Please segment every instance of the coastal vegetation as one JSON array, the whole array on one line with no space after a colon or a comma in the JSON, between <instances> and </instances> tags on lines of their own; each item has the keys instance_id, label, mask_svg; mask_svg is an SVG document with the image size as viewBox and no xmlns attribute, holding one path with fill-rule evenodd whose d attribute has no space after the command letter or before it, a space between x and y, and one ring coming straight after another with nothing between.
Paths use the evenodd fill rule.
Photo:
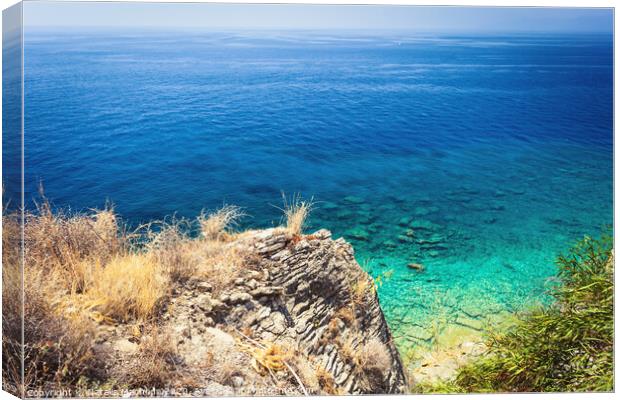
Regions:
<instances>
[{"instance_id":1,"label":"coastal vegetation","mask_svg":"<svg viewBox=\"0 0 620 400\"><path fill-rule=\"evenodd\" d=\"M557 281L549 291L555 301L550 305L529 310L521 314L512 328L504 332L489 332L486 355L462 367L454 380L418 384L413 390L418 392L455 393L489 392L550 392L613 391L613 259L613 241L610 235L604 234L599 240L586 237L566 254L558 257L557 262L558 268Z\"/></svg>"},{"instance_id":2,"label":"coastal vegetation","mask_svg":"<svg viewBox=\"0 0 620 400\"><path fill-rule=\"evenodd\" d=\"M189 238L190 221L177 219L144 225L131 232L121 226L112 208L96 210L89 214L67 214L59 210L52 211L49 201L43 200L34 212L25 213L23 239L24 247L23 298L20 265L20 217L17 213L3 216L3 377L5 382L21 383L21 320L23 299L24 335L24 385L26 389L44 383L58 388L80 386L85 377L98 379L101 371L92 351L97 323L131 323L137 326L149 326L152 338L140 344L145 360L125 379L137 383L165 383L171 371L169 341L160 339L166 334L157 331L155 319L165 306L174 285L195 276L207 278L217 292L231 281L247 261L236 249L226 246L234 234L232 229L243 213L238 207L226 206L209 214L202 213L195 221L201 233L197 239ZM299 205L294 203L286 214L297 225L303 224L303 206L299 213L292 211Z\"/></svg>"},{"instance_id":3,"label":"coastal vegetation","mask_svg":"<svg viewBox=\"0 0 620 400\"><path fill-rule=\"evenodd\" d=\"M302 230L313 203L295 196L284 204L282 226L262 231L235 231L236 224L244 214L238 207L226 206L209 213L203 213L194 221L174 218L141 226L131 230L124 226L111 207L86 213L72 214L54 209L45 198L34 212L26 212L23 221L23 266L21 262L21 216L16 213L3 215L3 378L6 389L14 393L51 393L51 397L68 393L90 397L88 390L100 390L180 387L188 390L199 388L206 380L217 386L207 395L217 395L222 387L239 387L247 379L260 386L266 378L276 387L285 390L292 385L292 394L343 393L331 370L299 348L299 344L256 336L255 325L234 324L250 314L246 306L266 313L270 329L280 328L280 312L269 314L269 303L279 311L281 300L271 303L283 290L260 281L266 271L258 266L268 253L299 244L301 255L314 243L335 244L329 236L304 235ZM387 329L384 320L370 314L370 309L379 310L371 278L356 264L346 261L351 267L350 282L341 279L337 284L350 285L340 296L344 299L328 320L333 341L321 345L335 345L342 359L354 366L353 373L360 377L360 390L373 391L380 390L397 353L381 339L363 332L360 324L372 324L374 330ZM333 246L334 258L355 262L344 241ZM207 342L191 342L202 334L212 338ZM193 365L183 358L197 358ZM24 375L22 380L22 332ZM307 322L318 327L318 321ZM371 300L377 307L368 307Z\"/></svg>"},{"instance_id":4,"label":"coastal vegetation","mask_svg":"<svg viewBox=\"0 0 620 400\"><path fill-rule=\"evenodd\" d=\"M284 208L282 210L286 219L286 229L293 235L300 235L302 232L308 216L313 206L312 200L308 201L303 200L300 195L293 195L291 199L287 199L286 195L282 193Z\"/></svg>"}]
</instances>

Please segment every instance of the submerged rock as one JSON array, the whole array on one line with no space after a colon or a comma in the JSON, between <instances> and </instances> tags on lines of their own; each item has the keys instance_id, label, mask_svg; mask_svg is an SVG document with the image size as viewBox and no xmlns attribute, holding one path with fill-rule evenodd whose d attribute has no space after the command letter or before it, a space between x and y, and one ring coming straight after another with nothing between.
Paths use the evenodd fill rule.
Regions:
<instances>
[{"instance_id":1,"label":"submerged rock","mask_svg":"<svg viewBox=\"0 0 620 400\"><path fill-rule=\"evenodd\" d=\"M399 242L404 243L412 243L413 241L413 239L407 236L403 235L399 235L397 238Z\"/></svg>"},{"instance_id":2,"label":"submerged rock","mask_svg":"<svg viewBox=\"0 0 620 400\"><path fill-rule=\"evenodd\" d=\"M435 206L430 206L426 207L416 207L413 213L417 216L424 216L435 213L439 211L439 208Z\"/></svg>"},{"instance_id":3,"label":"submerged rock","mask_svg":"<svg viewBox=\"0 0 620 400\"><path fill-rule=\"evenodd\" d=\"M406 266L410 269L415 270L419 272L421 272L425 270L425 268L423 264L415 263L410 263Z\"/></svg>"},{"instance_id":4,"label":"submerged rock","mask_svg":"<svg viewBox=\"0 0 620 400\"><path fill-rule=\"evenodd\" d=\"M431 213L430 212L427 207L416 207L414 211L414 214L417 216L425 216Z\"/></svg>"},{"instance_id":5,"label":"submerged rock","mask_svg":"<svg viewBox=\"0 0 620 400\"><path fill-rule=\"evenodd\" d=\"M477 357L483 355L487 348L478 335L473 335L469 334L468 337L475 341L468 340L455 346L443 346L426 352L421 354L419 365L411 371L411 376L414 383L420 383L424 382L431 383L435 383L438 381L450 381L458 374L459 368L467 364ZM460 336L466 332L458 332Z\"/></svg>"},{"instance_id":6,"label":"submerged rock","mask_svg":"<svg viewBox=\"0 0 620 400\"><path fill-rule=\"evenodd\" d=\"M439 225L436 224L427 220L413 220L409 225L414 231L417 230L435 230L439 229Z\"/></svg>"},{"instance_id":7,"label":"submerged rock","mask_svg":"<svg viewBox=\"0 0 620 400\"><path fill-rule=\"evenodd\" d=\"M437 244L441 243L445 241L445 239L442 235L435 233L431 234L431 235L419 238L415 241L420 244Z\"/></svg>"},{"instance_id":8,"label":"submerged rock","mask_svg":"<svg viewBox=\"0 0 620 400\"><path fill-rule=\"evenodd\" d=\"M399 225L403 227L405 227L409 225L412 222L413 218L409 216L404 216L399 219L398 224Z\"/></svg>"},{"instance_id":9,"label":"submerged rock","mask_svg":"<svg viewBox=\"0 0 620 400\"><path fill-rule=\"evenodd\" d=\"M414 343L419 341L426 342L433 340L434 336L430 329L425 329L419 326L412 326L405 329L405 335L411 338Z\"/></svg>"},{"instance_id":10,"label":"submerged rock","mask_svg":"<svg viewBox=\"0 0 620 400\"><path fill-rule=\"evenodd\" d=\"M347 196L342 199L346 202L354 204L361 204L365 202L364 199L361 198L356 196Z\"/></svg>"},{"instance_id":11,"label":"submerged rock","mask_svg":"<svg viewBox=\"0 0 620 400\"><path fill-rule=\"evenodd\" d=\"M376 218L376 216L372 213L368 211L362 210L363 211L359 211L356 215L356 220L359 224L368 225L372 223Z\"/></svg>"},{"instance_id":12,"label":"submerged rock","mask_svg":"<svg viewBox=\"0 0 620 400\"><path fill-rule=\"evenodd\" d=\"M390 240L387 240L383 242L383 246L390 249L393 249L397 247L397 245L394 241Z\"/></svg>"},{"instance_id":13,"label":"submerged rock","mask_svg":"<svg viewBox=\"0 0 620 400\"><path fill-rule=\"evenodd\" d=\"M474 318L480 317L483 313L479 310L470 305L465 304L460 308L463 313L469 317Z\"/></svg>"},{"instance_id":14,"label":"submerged rock","mask_svg":"<svg viewBox=\"0 0 620 400\"><path fill-rule=\"evenodd\" d=\"M342 210L338 210L335 215L336 218L341 220L348 219L352 218L354 215L355 214L351 211L347 209L340 209Z\"/></svg>"},{"instance_id":15,"label":"submerged rock","mask_svg":"<svg viewBox=\"0 0 620 400\"><path fill-rule=\"evenodd\" d=\"M350 231L349 231L348 235L346 235L356 240L364 241L368 241L369 239L369 234L365 231L361 229L355 229Z\"/></svg>"},{"instance_id":16,"label":"submerged rock","mask_svg":"<svg viewBox=\"0 0 620 400\"><path fill-rule=\"evenodd\" d=\"M373 233L377 232L382 229L383 229L383 225L379 223L375 222L374 222L372 223L371 223L366 227L368 231Z\"/></svg>"},{"instance_id":17,"label":"submerged rock","mask_svg":"<svg viewBox=\"0 0 620 400\"><path fill-rule=\"evenodd\" d=\"M322 201L317 204L317 208L327 210L334 210L340 207L336 204L332 202L328 201Z\"/></svg>"},{"instance_id":18,"label":"submerged rock","mask_svg":"<svg viewBox=\"0 0 620 400\"><path fill-rule=\"evenodd\" d=\"M471 329L479 331L482 330L483 326L482 322L480 320L472 318L467 317L463 315L459 315L456 320L455 322L458 324Z\"/></svg>"},{"instance_id":19,"label":"submerged rock","mask_svg":"<svg viewBox=\"0 0 620 400\"><path fill-rule=\"evenodd\" d=\"M477 189L470 185L461 185L457 190L457 192L459 192L474 195L478 194L481 192Z\"/></svg>"}]
</instances>

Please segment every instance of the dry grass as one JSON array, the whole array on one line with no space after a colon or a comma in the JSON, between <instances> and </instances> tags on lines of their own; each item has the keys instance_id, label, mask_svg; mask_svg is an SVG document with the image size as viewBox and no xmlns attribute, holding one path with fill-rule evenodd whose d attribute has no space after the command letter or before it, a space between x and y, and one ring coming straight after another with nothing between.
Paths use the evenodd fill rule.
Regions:
<instances>
[{"instance_id":1,"label":"dry grass","mask_svg":"<svg viewBox=\"0 0 620 400\"><path fill-rule=\"evenodd\" d=\"M358 333L354 335L350 336L346 339L337 343L340 351L339 354L342 359L346 362L355 366L359 366L360 362L361 354L360 355L357 347L360 340Z\"/></svg>"},{"instance_id":2,"label":"dry grass","mask_svg":"<svg viewBox=\"0 0 620 400\"><path fill-rule=\"evenodd\" d=\"M95 380L100 374L100 360L93 359L92 344L95 334L95 326L90 320L81 316L70 316L58 312L57 303L66 283L59 275L41 268L34 268L30 263L26 263L23 278L23 297L19 255L20 243L20 223L17 215L3 215L3 338L3 377L5 384L16 392L35 388L44 383L49 388L61 389L76 384L84 374ZM24 374L22 382L21 372L22 332L24 336ZM24 318L23 332L21 322L22 310Z\"/></svg>"},{"instance_id":3,"label":"dry grass","mask_svg":"<svg viewBox=\"0 0 620 400\"><path fill-rule=\"evenodd\" d=\"M286 367L286 361L291 357L291 353L282 346L273 342L269 342L259 346L242 345L246 352L252 356L252 366L255 371L263 375L266 374L284 370Z\"/></svg>"},{"instance_id":4,"label":"dry grass","mask_svg":"<svg viewBox=\"0 0 620 400\"><path fill-rule=\"evenodd\" d=\"M122 381L127 383L131 389L143 389L168 387L180 376L180 360L173 340L169 333L153 326L148 333L142 339L136 356L132 360L130 364L121 375Z\"/></svg>"},{"instance_id":5,"label":"dry grass","mask_svg":"<svg viewBox=\"0 0 620 400\"><path fill-rule=\"evenodd\" d=\"M387 347L376 337L364 343L364 337L355 325L352 332L343 337L338 324L343 320L335 315L330 322L319 342L322 345L333 344L337 347L339 356L342 361L351 366L356 376L357 383L363 391L376 390L384 385L383 373L391 368L391 359ZM327 371L319 367L316 371L316 378L319 382L319 386L328 394L340 394L340 390ZM348 316L350 307L343 314Z\"/></svg>"},{"instance_id":6,"label":"dry grass","mask_svg":"<svg viewBox=\"0 0 620 400\"><path fill-rule=\"evenodd\" d=\"M86 300L92 309L112 318L125 322L136 319L146 319L152 316L157 310L168 289L168 278L164 275L161 265L157 263L155 258L148 254L132 254L124 256L118 256L114 258L104 267L97 265L93 270L93 278L92 283L86 290Z\"/></svg>"},{"instance_id":7,"label":"dry grass","mask_svg":"<svg viewBox=\"0 0 620 400\"><path fill-rule=\"evenodd\" d=\"M364 369L375 368L384 371L391 369L391 357L387 347L378 337L373 337L362 346L360 364Z\"/></svg>"},{"instance_id":8,"label":"dry grass","mask_svg":"<svg viewBox=\"0 0 620 400\"><path fill-rule=\"evenodd\" d=\"M25 233L26 263L33 272L43 271L55 285L51 289L58 304L71 308L72 314L77 310L85 312L98 321L112 319L125 322L136 319L142 320L147 319L156 313L173 284L196 277L212 281L215 287L222 288L233 279L244 264L243 255L222 240L236 219L243 215L237 207L227 206L210 215L201 215L197 221L201 229L202 238L192 239L187 234L192 224L186 220L175 220L162 224L159 230L146 229L139 240L142 250L137 249L131 237L120 231L118 221L112 210L95 211L89 215L68 215L61 212L53 213L48 202L44 202L39 206L38 213L26 215ZM7 249L16 247L7 245Z\"/></svg>"},{"instance_id":9,"label":"dry grass","mask_svg":"<svg viewBox=\"0 0 620 400\"><path fill-rule=\"evenodd\" d=\"M236 330L248 343L239 342L239 346L252 357L251 364L256 372L262 375L269 374L276 387L283 389L284 382L278 379L278 376L288 376L290 382L297 384L302 394L308 397L309 393L304 380L299 373L299 366L304 369L303 373L309 373L306 367L309 361L304 353L299 348L297 344L289 342L283 343L266 342L261 343L249 337L240 331ZM284 371L288 372L283 374Z\"/></svg>"},{"instance_id":10,"label":"dry grass","mask_svg":"<svg viewBox=\"0 0 620 400\"><path fill-rule=\"evenodd\" d=\"M376 289L374 282L367 274L363 273L359 277L356 281L354 281L351 287L351 297L353 305L355 306L364 305L366 297L369 293L373 293Z\"/></svg>"},{"instance_id":11,"label":"dry grass","mask_svg":"<svg viewBox=\"0 0 620 400\"><path fill-rule=\"evenodd\" d=\"M209 215L201 214L197 220L201 233L200 237L196 239L189 237L187 233L191 228L191 222L186 220L174 220L163 224L158 232L148 231L147 253L153 256L165 275L169 277L171 283L178 282L182 283L192 278L207 280L214 287L214 293L219 293L237 277L245 265L248 255L242 253L237 247L230 245L229 240L232 236L231 227L235 225L237 219L244 215L238 207L227 206Z\"/></svg>"},{"instance_id":12,"label":"dry grass","mask_svg":"<svg viewBox=\"0 0 620 400\"><path fill-rule=\"evenodd\" d=\"M283 200L283 210L286 221L286 230L292 235L301 235L305 226L309 214L313 206L312 198L310 201L304 201L299 194L293 195L289 200L284 193L282 194Z\"/></svg>"},{"instance_id":13,"label":"dry grass","mask_svg":"<svg viewBox=\"0 0 620 400\"><path fill-rule=\"evenodd\" d=\"M334 315L334 317L339 319L343 321L346 325L352 326L357 329L357 322L354 308L350 306L346 306L348 307L343 307L338 310Z\"/></svg>"},{"instance_id":14,"label":"dry grass","mask_svg":"<svg viewBox=\"0 0 620 400\"><path fill-rule=\"evenodd\" d=\"M379 338L373 337L361 346L357 354L357 365L363 372L365 377L364 382L368 389L373 388L380 388L384 385L385 372L390 370L391 366L391 357L387 347Z\"/></svg>"},{"instance_id":15,"label":"dry grass","mask_svg":"<svg viewBox=\"0 0 620 400\"><path fill-rule=\"evenodd\" d=\"M238 223L239 219L247 215L239 207L227 205L214 212L207 215L203 213L198 217L198 222L200 227L200 231L203 238L209 240L220 240Z\"/></svg>"},{"instance_id":16,"label":"dry grass","mask_svg":"<svg viewBox=\"0 0 620 400\"><path fill-rule=\"evenodd\" d=\"M197 266L198 262L190 248L191 242L186 232L190 229L190 225L189 221L182 219L174 219L168 223L163 223L158 232L148 231L149 240L147 246L148 252L154 256L156 261L170 278L172 282L179 282L183 283L196 274Z\"/></svg>"},{"instance_id":17,"label":"dry grass","mask_svg":"<svg viewBox=\"0 0 620 400\"><path fill-rule=\"evenodd\" d=\"M203 243L194 243L188 244L188 250L193 256L197 262L194 276L200 279L208 281L212 286L214 295L219 295L225 288L229 287L234 280L240 276L242 271L246 268L247 264L248 255L242 251L235 247L223 242L208 241Z\"/></svg>"},{"instance_id":18,"label":"dry grass","mask_svg":"<svg viewBox=\"0 0 620 400\"><path fill-rule=\"evenodd\" d=\"M339 348L341 357L347 362L352 364L357 368L361 370L377 369L386 370L390 368L391 364L391 359L387 348L378 338L374 337L365 342L363 336L358 331L344 340L340 340L336 343Z\"/></svg>"},{"instance_id":19,"label":"dry grass","mask_svg":"<svg viewBox=\"0 0 620 400\"><path fill-rule=\"evenodd\" d=\"M26 267L24 278L24 350L25 372L24 381L26 389L32 389L44 383L50 384L57 389L77 384L81 377L86 375L95 380L101 374L101 364L104 360L100 357L95 359L92 349L92 343L96 335L96 324L84 314L71 314L63 312L58 306L59 299L58 288L62 287L63 282L54 275L49 275L42 271Z\"/></svg>"},{"instance_id":20,"label":"dry grass","mask_svg":"<svg viewBox=\"0 0 620 400\"><path fill-rule=\"evenodd\" d=\"M2 310L2 368L3 388L18 396L22 396L23 387L21 385L21 345L22 327L21 323L22 311L22 300L20 258L20 228L17 214L7 217L3 215L2 236L2 299L3 303Z\"/></svg>"},{"instance_id":21,"label":"dry grass","mask_svg":"<svg viewBox=\"0 0 620 400\"><path fill-rule=\"evenodd\" d=\"M88 278L88 269L85 265L85 261L97 261L104 263L124 249L123 239L119 236L116 218L111 209L95 212L91 215L78 215L72 216L66 215L61 212L53 213L49 204L45 201L39 208L38 214L25 214L24 240L26 264L42 269L50 273L56 273L63 278L65 289L78 293L84 291Z\"/></svg>"},{"instance_id":22,"label":"dry grass","mask_svg":"<svg viewBox=\"0 0 620 400\"><path fill-rule=\"evenodd\" d=\"M327 326L327 328L324 332L324 337L325 337L332 340L336 338L340 335L341 331L341 326L340 328L341 323L342 323L340 319L333 316Z\"/></svg>"},{"instance_id":23,"label":"dry grass","mask_svg":"<svg viewBox=\"0 0 620 400\"><path fill-rule=\"evenodd\" d=\"M215 370L214 377L215 381L223 385L233 386L233 378L236 376L241 376L240 370L241 366L237 363L235 359L231 358L224 358L217 366Z\"/></svg>"},{"instance_id":24,"label":"dry grass","mask_svg":"<svg viewBox=\"0 0 620 400\"><path fill-rule=\"evenodd\" d=\"M332 374L320 365L316 367L315 374L317 380L320 388L326 394L333 395L337 395L342 394L336 383L334 378Z\"/></svg>"},{"instance_id":25,"label":"dry grass","mask_svg":"<svg viewBox=\"0 0 620 400\"><path fill-rule=\"evenodd\" d=\"M381 342L379 338L374 337L365 342L361 334L357 332L343 340L340 339L335 342L339 350L339 356L347 363L352 366L358 377L358 383L364 391L376 390L384 385L384 375L385 371L389 371L391 367L391 357L387 347Z\"/></svg>"},{"instance_id":26,"label":"dry grass","mask_svg":"<svg viewBox=\"0 0 620 400\"><path fill-rule=\"evenodd\" d=\"M311 394L319 394L321 386L316 371L316 366L306 355L299 354L294 357L291 361L291 365L296 371L308 392Z\"/></svg>"},{"instance_id":27,"label":"dry grass","mask_svg":"<svg viewBox=\"0 0 620 400\"><path fill-rule=\"evenodd\" d=\"M17 395L21 390L21 319L23 302L25 323L24 328L26 362L25 387L30 388L76 386L81 379L98 377L101 371L92 351L98 323L118 321L125 323L142 322L156 316L176 284L194 277L207 280L214 286L214 292L220 291L232 282L245 265L244 255L226 241L236 220L244 214L238 208L227 206L208 216L202 215L195 222L203 233L199 239L187 236L193 222L179 220L163 223L157 231L149 225L127 235L111 207L86 214L70 214L60 211L52 211L51 205L44 199L35 212L25 213L24 238L24 286L25 298L22 302L20 247L21 225L19 215L3 215L3 377L8 387L13 386ZM148 378L132 377L134 383L164 381L154 376L164 361L157 361L156 353L168 360L166 353L155 349L154 339L143 346L144 355L140 374Z\"/></svg>"}]
</instances>

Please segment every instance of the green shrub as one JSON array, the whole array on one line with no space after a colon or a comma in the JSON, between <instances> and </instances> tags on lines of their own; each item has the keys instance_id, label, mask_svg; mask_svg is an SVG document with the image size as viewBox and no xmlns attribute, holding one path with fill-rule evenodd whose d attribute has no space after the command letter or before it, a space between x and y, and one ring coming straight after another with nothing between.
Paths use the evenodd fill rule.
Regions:
<instances>
[{"instance_id":1,"label":"green shrub","mask_svg":"<svg viewBox=\"0 0 620 400\"><path fill-rule=\"evenodd\" d=\"M560 256L557 262L559 283L550 290L555 302L550 306L533 309L522 316L513 328L503 334L492 334L489 341L489 352L485 357L463 367L453 383L456 387L453 391L476 392L516 392L613 391L613 241L609 235L604 235L599 241L587 237L580 242L566 255Z\"/></svg>"}]
</instances>

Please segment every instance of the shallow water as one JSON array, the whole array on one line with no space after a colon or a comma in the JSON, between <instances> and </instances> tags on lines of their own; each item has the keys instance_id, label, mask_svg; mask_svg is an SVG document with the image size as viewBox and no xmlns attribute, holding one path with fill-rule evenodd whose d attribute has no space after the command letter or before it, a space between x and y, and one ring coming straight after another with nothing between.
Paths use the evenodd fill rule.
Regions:
<instances>
[{"instance_id":1,"label":"shallow water","mask_svg":"<svg viewBox=\"0 0 620 400\"><path fill-rule=\"evenodd\" d=\"M399 345L429 344L448 327L483 328L489 319L547 299L543 291L554 270L554 257L585 234L597 235L604 224L612 224L612 36L468 36L430 37L344 33L85 32L69 34L25 32L25 95L26 199L32 199L40 179L55 205L77 209L102 206L106 199L113 201L119 214L134 223L174 214L192 217L226 203L243 206L251 216L243 226L269 226L280 222L281 192L300 193L316 202L308 230L325 227L353 242L360 263L375 277L381 276L380 299ZM412 262L425 264L424 273L406 268Z\"/></svg>"}]
</instances>

